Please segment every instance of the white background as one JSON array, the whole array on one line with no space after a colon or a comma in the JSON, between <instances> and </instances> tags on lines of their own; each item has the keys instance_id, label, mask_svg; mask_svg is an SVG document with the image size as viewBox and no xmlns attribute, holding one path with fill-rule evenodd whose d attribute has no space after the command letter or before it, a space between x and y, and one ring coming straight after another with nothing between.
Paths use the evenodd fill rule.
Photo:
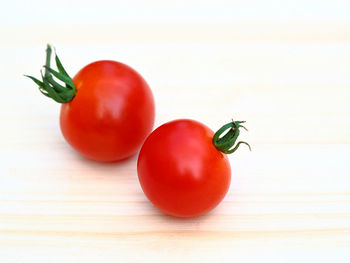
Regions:
<instances>
[{"instance_id":1,"label":"white background","mask_svg":"<svg viewBox=\"0 0 350 263\"><path fill-rule=\"evenodd\" d=\"M1 86L0 121L0 262L206 262L350 262L350 257L350 25L350 1L344 1L133 1L0 1L0 80ZM23 74L38 75L44 60L46 43L53 43L66 68L72 75L89 62L102 59L113 59L129 64L142 74L153 90L157 106L156 126L175 118L191 118L199 120L215 130L232 118L246 120L249 131L241 136L253 146L253 153L243 148L230 157L232 169L232 183L230 191L221 205L208 215L188 220L180 220L163 215L149 204L139 187L136 174L136 156L125 162L116 164L100 164L83 159L70 148L61 136L58 123L59 105L45 98Z\"/></svg>"}]
</instances>

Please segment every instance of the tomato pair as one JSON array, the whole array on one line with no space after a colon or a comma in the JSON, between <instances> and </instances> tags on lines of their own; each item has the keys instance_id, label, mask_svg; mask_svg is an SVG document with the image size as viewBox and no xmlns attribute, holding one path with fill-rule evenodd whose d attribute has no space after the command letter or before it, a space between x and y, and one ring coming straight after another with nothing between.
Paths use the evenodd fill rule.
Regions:
<instances>
[{"instance_id":1,"label":"tomato pair","mask_svg":"<svg viewBox=\"0 0 350 263\"><path fill-rule=\"evenodd\" d=\"M212 209L223 199L229 188L231 175L230 166L226 153L234 152L242 142L235 144L242 122L232 122L224 126L215 134L206 126L196 121L183 119L170 122L163 125L150 134L154 124L155 110L153 95L148 85L141 75L127 65L113 61L99 61L89 64L79 71L72 80L67 73L56 54L55 60L58 71L53 70L50 65L52 49L48 44L46 57L45 72L41 76L41 80L28 76L39 86L39 90L45 95L62 104L60 116L60 125L63 136L72 147L86 157L94 160L106 162L122 160L135 154L143 143L137 165L138 177L144 193L154 205L164 212L175 216L186 217L200 215Z\"/></svg>"}]
</instances>

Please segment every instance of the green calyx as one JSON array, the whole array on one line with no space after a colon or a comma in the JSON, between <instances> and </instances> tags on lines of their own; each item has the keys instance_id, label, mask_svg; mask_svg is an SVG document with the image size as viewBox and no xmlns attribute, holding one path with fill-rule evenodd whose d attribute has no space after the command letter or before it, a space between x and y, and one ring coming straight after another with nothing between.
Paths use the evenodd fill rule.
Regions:
<instances>
[{"instance_id":1,"label":"green calyx","mask_svg":"<svg viewBox=\"0 0 350 263\"><path fill-rule=\"evenodd\" d=\"M244 144L248 146L250 151L251 149L250 145L246 142L242 141L240 141L235 145L237 139L240 133L240 128L245 128L243 129L248 130L241 124L246 122L245 121L233 121L223 126L214 134L213 141L214 146L220 151L226 154L230 154L234 152L239 148L240 144ZM222 136L228 129L230 130L226 133L226 134Z\"/></svg>"},{"instance_id":2,"label":"green calyx","mask_svg":"<svg viewBox=\"0 0 350 263\"><path fill-rule=\"evenodd\" d=\"M74 84L72 79L65 70L56 53L55 56L55 60L58 71L53 70L50 65L52 50L51 46L47 44L46 55L46 63L44 67L45 70L44 75L41 70L41 81L34 77L25 75L27 77L34 81L39 87L39 91L46 96L54 100L59 103L65 103L71 101L74 97L76 93L76 88ZM55 80L54 81L54 77L65 84L63 86Z\"/></svg>"}]
</instances>

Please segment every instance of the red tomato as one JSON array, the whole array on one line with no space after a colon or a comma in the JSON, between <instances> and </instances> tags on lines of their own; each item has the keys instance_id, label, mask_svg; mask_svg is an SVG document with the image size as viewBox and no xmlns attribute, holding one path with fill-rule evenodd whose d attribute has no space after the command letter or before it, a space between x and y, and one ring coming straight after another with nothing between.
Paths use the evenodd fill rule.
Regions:
<instances>
[{"instance_id":1,"label":"red tomato","mask_svg":"<svg viewBox=\"0 0 350 263\"><path fill-rule=\"evenodd\" d=\"M216 148L213 143L214 132L198 121L182 119L169 122L156 129L146 140L140 151L137 166L138 175L141 186L145 194L154 205L164 212L179 217L188 217L200 215L216 207L224 197L229 188L231 176L230 165L227 156Z\"/></svg>"},{"instance_id":2,"label":"red tomato","mask_svg":"<svg viewBox=\"0 0 350 263\"><path fill-rule=\"evenodd\" d=\"M62 133L71 146L83 155L89 158L100 161L117 161L131 156L137 151L147 136L151 132L154 123L155 107L152 93L147 83L137 72L127 65L113 61L98 61L88 65L81 69L73 79L74 84L76 88L76 95L71 101L62 104L60 116L60 125Z\"/></svg>"},{"instance_id":3,"label":"red tomato","mask_svg":"<svg viewBox=\"0 0 350 263\"><path fill-rule=\"evenodd\" d=\"M42 94L62 104L60 118L60 126L65 139L81 154L89 158L100 161L117 161L128 157L136 152L153 128L155 113L153 95L147 83L135 70L124 64L113 61L98 61L90 64L81 69L73 79L68 75L56 53L55 60L58 72L51 67L52 46L47 45L46 54L45 73L41 72L41 80L32 76L24 75L35 82Z\"/></svg>"}]
</instances>

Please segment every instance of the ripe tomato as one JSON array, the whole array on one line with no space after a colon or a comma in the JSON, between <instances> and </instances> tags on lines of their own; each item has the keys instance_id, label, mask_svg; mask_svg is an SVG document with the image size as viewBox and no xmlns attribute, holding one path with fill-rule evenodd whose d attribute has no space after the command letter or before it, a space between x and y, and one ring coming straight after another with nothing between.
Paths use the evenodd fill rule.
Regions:
<instances>
[{"instance_id":1,"label":"ripe tomato","mask_svg":"<svg viewBox=\"0 0 350 263\"><path fill-rule=\"evenodd\" d=\"M61 105L60 124L61 130L66 140L79 152L83 155L94 160L105 161L114 161L126 158L134 154L139 148L153 127L155 113L153 96L149 87L146 82L135 70L124 64L113 61L99 61L90 64L80 70L73 79L77 92L74 98L69 102Z\"/></svg>"},{"instance_id":2,"label":"ripe tomato","mask_svg":"<svg viewBox=\"0 0 350 263\"><path fill-rule=\"evenodd\" d=\"M137 168L139 181L144 192L151 202L162 211L171 215L182 217L188 217L200 215L212 209L218 205L228 191L231 177L230 164L227 156L216 148L213 143L214 132L199 122L192 120L182 119L169 122L156 129L146 140L141 149L138 159Z\"/></svg>"},{"instance_id":3,"label":"ripe tomato","mask_svg":"<svg viewBox=\"0 0 350 263\"><path fill-rule=\"evenodd\" d=\"M55 60L58 72L49 67L52 49L48 44L46 56L45 74L41 75L42 81L28 75L39 87L39 89L44 95L53 99L57 102L62 103L60 115L60 126L64 137L72 147L86 157L99 161L117 161L133 155L139 148L153 127L155 111L153 95L146 81L132 68L124 64L114 61L99 61L89 64L79 71L73 79L70 78L56 54ZM56 77L61 83L59 83L52 77Z\"/></svg>"}]
</instances>

